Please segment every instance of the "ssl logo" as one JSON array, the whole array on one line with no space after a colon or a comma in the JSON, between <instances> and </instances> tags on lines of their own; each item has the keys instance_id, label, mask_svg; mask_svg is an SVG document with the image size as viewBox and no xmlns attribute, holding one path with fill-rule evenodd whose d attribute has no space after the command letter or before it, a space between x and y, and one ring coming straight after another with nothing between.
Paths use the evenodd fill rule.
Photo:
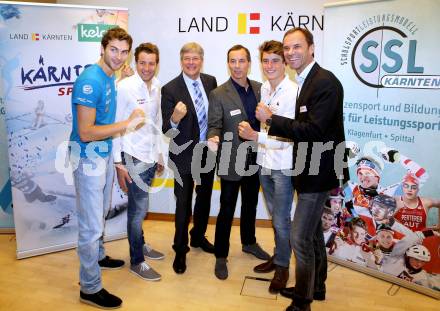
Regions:
<instances>
[{"instance_id":1,"label":"ssl logo","mask_svg":"<svg viewBox=\"0 0 440 311\"><path fill-rule=\"evenodd\" d=\"M353 71L358 79L366 85L375 88L390 87L387 83L391 77L399 77L404 76L408 79L424 73L424 67L416 65L417 40L408 40L407 35L400 30L389 26L381 26L370 30L360 37L354 46L351 61ZM402 75L395 75L399 73Z\"/></svg>"}]
</instances>

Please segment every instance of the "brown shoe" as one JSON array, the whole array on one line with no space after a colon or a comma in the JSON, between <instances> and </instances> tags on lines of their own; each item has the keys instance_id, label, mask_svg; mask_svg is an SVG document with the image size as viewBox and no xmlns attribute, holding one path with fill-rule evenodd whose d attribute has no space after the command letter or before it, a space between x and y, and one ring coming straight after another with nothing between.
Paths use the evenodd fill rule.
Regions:
<instances>
[{"instance_id":1,"label":"brown shoe","mask_svg":"<svg viewBox=\"0 0 440 311\"><path fill-rule=\"evenodd\" d=\"M273 261L274 260L274 256L272 256L269 260L265 262L254 267L253 271L257 273L267 273L271 272L275 270L275 265Z\"/></svg>"},{"instance_id":2,"label":"brown shoe","mask_svg":"<svg viewBox=\"0 0 440 311\"><path fill-rule=\"evenodd\" d=\"M289 278L289 268L278 266L276 266L274 276L270 284L269 288L269 292L273 294L277 294L280 290L286 287L287 282Z\"/></svg>"}]
</instances>

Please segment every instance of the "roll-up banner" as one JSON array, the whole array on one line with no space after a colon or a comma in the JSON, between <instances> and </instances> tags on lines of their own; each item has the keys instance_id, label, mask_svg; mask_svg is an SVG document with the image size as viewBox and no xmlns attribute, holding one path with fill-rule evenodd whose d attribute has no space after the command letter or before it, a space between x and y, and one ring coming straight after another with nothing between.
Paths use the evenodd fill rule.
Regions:
<instances>
[{"instance_id":1,"label":"roll-up banner","mask_svg":"<svg viewBox=\"0 0 440 311\"><path fill-rule=\"evenodd\" d=\"M15 232L14 227L12 208L12 203L11 184L9 176L9 168L8 155L5 120L5 110L3 97L0 96L0 233L11 233ZM1 75L3 78L5 70L2 56L0 56L0 65ZM2 93L1 89L2 85L0 83L0 95Z\"/></svg>"},{"instance_id":2,"label":"roll-up banner","mask_svg":"<svg viewBox=\"0 0 440 311\"><path fill-rule=\"evenodd\" d=\"M101 36L106 30L117 25L127 29L128 21L128 10L117 8L89 7L31 4L8 2L0 2L0 13L1 97L4 109L7 131L4 135L8 148L13 207L17 245L17 257L21 258L74 247L77 243L77 218L72 173L66 157L67 144L72 126L71 103L71 94L74 81L85 68L99 59ZM124 237L126 230L126 212L122 193L115 186L114 197L107 219L105 233L106 239Z\"/></svg>"},{"instance_id":3,"label":"roll-up banner","mask_svg":"<svg viewBox=\"0 0 440 311\"><path fill-rule=\"evenodd\" d=\"M322 217L328 251L331 260L440 299L440 254L439 223L440 191L440 162L437 157L440 147L440 64L437 60L440 43L438 38L440 2L435 0L396 0L392 1L348 1L325 6L325 20L323 66L333 72L341 81L344 88L344 114L346 138L351 151L350 168L351 180L342 193L334 192Z\"/></svg>"}]
</instances>

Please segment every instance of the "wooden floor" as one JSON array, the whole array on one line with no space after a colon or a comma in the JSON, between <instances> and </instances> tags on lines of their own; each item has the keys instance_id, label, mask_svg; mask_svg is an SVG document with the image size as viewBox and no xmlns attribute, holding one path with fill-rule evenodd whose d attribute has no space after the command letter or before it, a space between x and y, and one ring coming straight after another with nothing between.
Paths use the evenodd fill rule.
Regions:
<instances>
[{"instance_id":1,"label":"wooden floor","mask_svg":"<svg viewBox=\"0 0 440 311\"><path fill-rule=\"evenodd\" d=\"M284 310L290 302L284 297L267 294L268 282L246 279L246 276L270 278L272 274L256 275L252 270L253 266L262 262L241 251L238 227L233 227L228 267L230 276L226 281L219 281L213 274L215 260L214 256L192 249L187 256L187 273L177 276L172 269L173 253L171 246L174 229L173 222L148 220L144 222L144 230L149 242L156 248L166 253L166 258L161 261L148 261L162 276L162 280L158 282L145 281L129 273L127 265L121 270L103 272L103 283L106 289L124 299L122 310L190 310L194 311L203 310L248 310L252 311L265 310ZM78 260L75 249L21 260L15 260L15 242L14 235L0 234L0 310L98 310L79 302L78 269ZM440 301L403 288L393 296L387 293L391 284L346 268L330 264L327 285L327 301L313 303L312 309L330 311L335 310L395 310L440 311ZM107 254L129 261L127 239L106 243ZM257 240L268 251L273 249L273 233L271 228L257 228ZM208 237L212 242L214 233L214 225L209 225ZM291 275L290 283L294 282Z\"/></svg>"}]
</instances>

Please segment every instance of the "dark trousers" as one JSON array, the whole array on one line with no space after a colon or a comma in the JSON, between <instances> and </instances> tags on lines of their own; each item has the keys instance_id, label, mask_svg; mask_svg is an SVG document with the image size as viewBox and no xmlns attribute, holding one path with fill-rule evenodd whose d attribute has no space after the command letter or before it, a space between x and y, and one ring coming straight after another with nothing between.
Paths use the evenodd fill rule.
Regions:
<instances>
[{"instance_id":1,"label":"dark trousers","mask_svg":"<svg viewBox=\"0 0 440 311\"><path fill-rule=\"evenodd\" d=\"M325 293L325 281L327 277L327 260L323 233L321 220L324 204L328 197L328 192L319 192L315 193L299 193L291 231L291 243L294 254L296 258L295 274L296 282L293 298L294 302L306 304L312 302L314 293Z\"/></svg>"},{"instance_id":2,"label":"dark trousers","mask_svg":"<svg viewBox=\"0 0 440 311\"><path fill-rule=\"evenodd\" d=\"M182 186L174 179L174 192L176 199L175 224L175 232L173 248L176 253L185 253L189 251L188 242L188 228L192 212L192 198L194 186L195 183L191 174L181 174ZM211 202L211 198L214 175L214 169L208 173L201 174L201 184L195 187L196 196L194 208L193 221L193 227L190 232L192 240L199 241L204 238L207 227L209 217Z\"/></svg>"},{"instance_id":3,"label":"dark trousers","mask_svg":"<svg viewBox=\"0 0 440 311\"><path fill-rule=\"evenodd\" d=\"M238 193L241 187L241 199L242 203L241 207L240 228L241 244L247 245L256 243L255 230L256 212L258 200L258 196L260 185L258 173L251 176L242 177L240 181L229 181L221 178L220 210L217 218L215 234L215 256L218 258L224 258L228 257L230 243L229 242L232 223L238 197Z\"/></svg>"}]
</instances>

